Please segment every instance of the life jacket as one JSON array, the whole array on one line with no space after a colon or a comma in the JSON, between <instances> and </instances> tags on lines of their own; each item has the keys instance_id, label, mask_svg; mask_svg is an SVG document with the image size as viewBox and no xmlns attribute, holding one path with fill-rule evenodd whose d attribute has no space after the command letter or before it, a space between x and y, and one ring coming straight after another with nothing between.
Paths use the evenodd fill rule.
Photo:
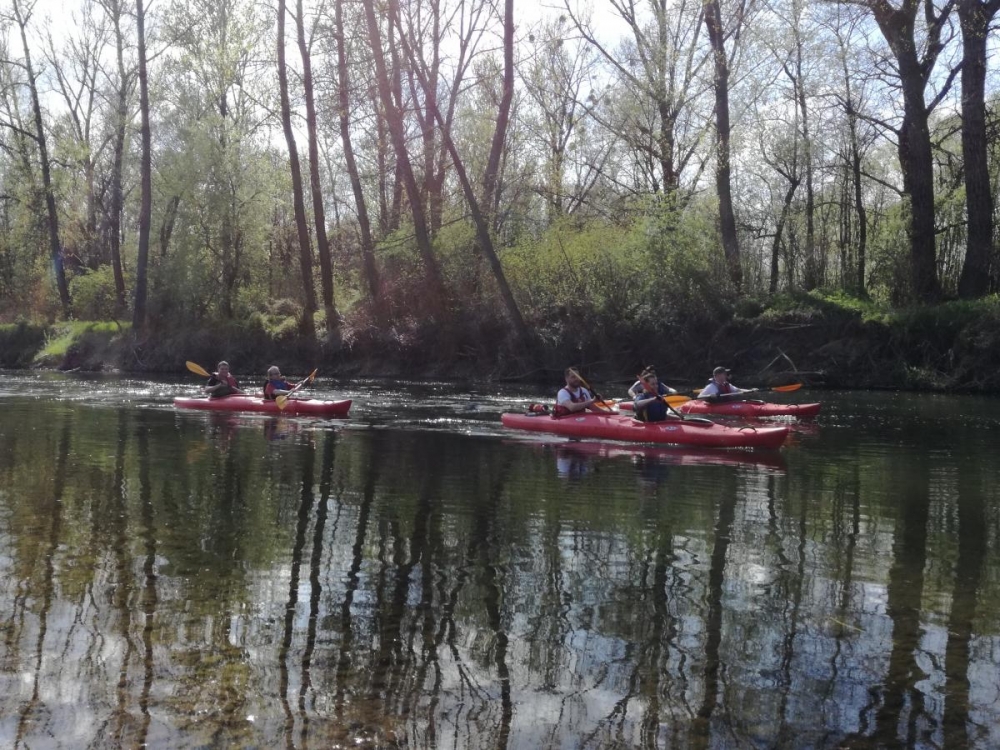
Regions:
<instances>
[{"instance_id":1,"label":"life jacket","mask_svg":"<svg viewBox=\"0 0 1000 750\"><path fill-rule=\"evenodd\" d=\"M224 379L220 378L217 372L213 372L207 384L210 386L225 382L226 387L221 389L210 396L216 398L231 395L234 390L238 390L239 386L234 376L230 374Z\"/></svg>"},{"instance_id":2,"label":"life jacket","mask_svg":"<svg viewBox=\"0 0 1000 750\"><path fill-rule=\"evenodd\" d=\"M721 386L715 382L714 378L709 380L708 385L715 383L720 395L728 394L734 392L732 384L728 381L723 385Z\"/></svg>"},{"instance_id":3,"label":"life jacket","mask_svg":"<svg viewBox=\"0 0 1000 750\"><path fill-rule=\"evenodd\" d=\"M567 387L563 387L559 392L566 391L569 396L572 403L580 403L592 397L588 390L581 386L578 390L577 396ZM563 405L558 403L558 391L557 393L557 402L553 410L553 417L560 417L572 413Z\"/></svg>"},{"instance_id":4,"label":"life jacket","mask_svg":"<svg viewBox=\"0 0 1000 750\"><path fill-rule=\"evenodd\" d=\"M668 406L663 400L658 400L650 403L641 408L634 411L636 418L641 421L657 422L666 420L668 415ZM669 394L669 389L661 382L657 382L657 396L665 396ZM653 395L644 390L636 396L635 401L648 399Z\"/></svg>"},{"instance_id":5,"label":"life jacket","mask_svg":"<svg viewBox=\"0 0 1000 750\"><path fill-rule=\"evenodd\" d=\"M265 381L263 388L263 396L265 400L275 400L277 397L274 390L291 390L292 386L284 380L271 380L269 379Z\"/></svg>"}]
</instances>

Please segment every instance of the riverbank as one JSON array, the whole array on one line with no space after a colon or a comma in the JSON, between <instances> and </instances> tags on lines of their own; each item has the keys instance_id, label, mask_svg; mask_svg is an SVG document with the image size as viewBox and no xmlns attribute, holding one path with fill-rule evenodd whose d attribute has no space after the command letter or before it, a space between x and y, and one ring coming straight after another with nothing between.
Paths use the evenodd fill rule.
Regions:
<instances>
[{"instance_id":1,"label":"riverbank","mask_svg":"<svg viewBox=\"0 0 1000 750\"><path fill-rule=\"evenodd\" d=\"M186 330L164 326L137 340L127 323L73 321L45 325L25 322L0 326L0 367L162 373L183 372L186 359L210 368L220 358L229 359L239 373L263 372L273 362L289 372L306 372L318 366L325 375L556 382L567 363L582 366L593 380L626 381L645 364L655 364L666 382L698 383L719 363L732 368L736 382L764 386L794 381L837 388L882 388L962 392L991 392L1000 385L1000 300L996 296L973 302L950 302L932 307L888 311L857 300L813 294L775 299L767 306L744 303L715 317L651 322L644 319L603 324L569 318L535 326L533 349L515 342L501 321L398 325L388 330L346 328L337 341L303 336L290 324L271 331L235 321L208 329Z\"/></svg>"}]
</instances>

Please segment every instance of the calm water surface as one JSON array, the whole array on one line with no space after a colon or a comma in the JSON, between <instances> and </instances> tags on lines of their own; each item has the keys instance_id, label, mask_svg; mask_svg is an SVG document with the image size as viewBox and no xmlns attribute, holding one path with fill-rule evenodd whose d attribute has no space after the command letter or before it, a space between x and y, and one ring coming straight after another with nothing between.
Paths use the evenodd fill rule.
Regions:
<instances>
[{"instance_id":1,"label":"calm water surface","mask_svg":"<svg viewBox=\"0 0 1000 750\"><path fill-rule=\"evenodd\" d=\"M385 747L430 748L997 748L1000 736L1000 401L986 398L800 391L797 399L823 398L824 415L799 427L781 452L718 452L530 439L502 430L498 416L540 392L419 384L390 389L381 383L317 381L316 396L355 398L352 419L328 421L174 411L169 399L191 389L185 383L16 373L4 378L0 396L0 747L46 748Z\"/></svg>"}]
</instances>

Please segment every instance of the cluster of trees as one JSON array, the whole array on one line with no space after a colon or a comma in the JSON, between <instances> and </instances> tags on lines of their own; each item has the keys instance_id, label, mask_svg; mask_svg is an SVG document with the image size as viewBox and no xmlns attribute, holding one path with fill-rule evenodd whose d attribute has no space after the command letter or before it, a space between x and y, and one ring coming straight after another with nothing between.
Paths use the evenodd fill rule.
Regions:
<instances>
[{"instance_id":1,"label":"cluster of trees","mask_svg":"<svg viewBox=\"0 0 1000 750\"><path fill-rule=\"evenodd\" d=\"M998 177L989 34L1000 0L860 0L807 3L803 0L606 0L589 9L572 0L545 15L513 0L282 0L168 0L147 11L143 0L80 0L71 15L50 18L40 0L4 0L0 93L0 316L131 317L137 330L154 320L237 319L290 299L304 333L319 321L334 335L345 322L383 326L406 319L439 320L473 304L502 313L511 331L526 339L534 322L583 297L621 316L661 310L666 274L735 296L761 297L784 291L831 287L896 302L984 296L998 288L994 194ZM612 282L595 282L593 270L604 267Z\"/></svg>"}]
</instances>

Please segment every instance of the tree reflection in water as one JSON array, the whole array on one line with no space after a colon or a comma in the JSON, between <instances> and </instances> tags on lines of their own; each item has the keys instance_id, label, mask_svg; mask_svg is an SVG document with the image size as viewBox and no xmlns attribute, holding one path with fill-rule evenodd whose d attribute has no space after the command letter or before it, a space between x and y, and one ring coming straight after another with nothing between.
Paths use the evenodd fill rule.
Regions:
<instances>
[{"instance_id":1,"label":"tree reflection in water","mask_svg":"<svg viewBox=\"0 0 1000 750\"><path fill-rule=\"evenodd\" d=\"M964 450L944 453L931 444L901 447L833 439L782 454L689 452L607 445L517 443L448 433L337 429L305 421L279 434L269 420L13 403L0 427L0 530L4 644L0 744L29 747L55 737L66 747L206 746L607 747L853 746L990 747L1000 744L1000 718L989 676L997 646L997 528L1000 469L985 458L992 446L945 436ZM586 466L567 482L557 468L563 458Z\"/></svg>"}]
</instances>

